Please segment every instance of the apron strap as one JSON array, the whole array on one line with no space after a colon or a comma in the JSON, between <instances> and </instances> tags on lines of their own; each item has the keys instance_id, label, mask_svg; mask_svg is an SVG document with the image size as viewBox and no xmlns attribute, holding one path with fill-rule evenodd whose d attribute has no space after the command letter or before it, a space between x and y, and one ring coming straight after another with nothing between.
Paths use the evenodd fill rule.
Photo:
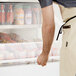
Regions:
<instances>
[{"instance_id":1,"label":"apron strap","mask_svg":"<svg viewBox=\"0 0 76 76\"><path fill-rule=\"evenodd\" d=\"M56 40L58 40L60 34L62 34L62 27L64 29L71 28L71 25L63 26L71 20L75 18L76 18L76 16L74 16L70 18L60 27Z\"/></svg>"}]
</instances>

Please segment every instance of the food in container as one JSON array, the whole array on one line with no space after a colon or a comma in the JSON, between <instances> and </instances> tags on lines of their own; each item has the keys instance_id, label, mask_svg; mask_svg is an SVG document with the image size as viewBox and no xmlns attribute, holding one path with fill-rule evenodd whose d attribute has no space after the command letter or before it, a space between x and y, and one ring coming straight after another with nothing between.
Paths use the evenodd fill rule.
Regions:
<instances>
[{"instance_id":1,"label":"food in container","mask_svg":"<svg viewBox=\"0 0 76 76\"><path fill-rule=\"evenodd\" d=\"M10 33L9 35L11 39L17 42L25 42L25 40L21 39L19 35L15 33Z\"/></svg>"},{"instance_id":2,"label":"food in container","mask_svg":"<svg viewBox=\"0 0 76 76\"><path fill-rule=\"evenodd\" d=\"M10 34L6 33L0 32L0 43L15 43L20 42L24 42L28 41L21 38L20 37L20 36L15 33L8 33Z\"/></svg>"},{"instance_id":3,"label":"food in container","mask_svg":"<svg viewBox=\"0 0 76 76\"><path fill-rule=\"evenodd\" d=\"M22 5L18 4L20 5L15 5L14 10L14 16L15 20L14 18L14 24L17 25L24 25L24 12L23 5Z\"/></svg>"},{"instance_id":4,"label":"food in container","mask_svg":"<svg viewBox=\"0 0 76 76\"><path fill-rule=\"evenodd\" d=\"M32 10L31 6L25 5L24 9L25 11L25 24L32 24Z\"/></svg>"},{"instance_id":5,"label":"food in container","mask_svg":"<svg viewBox=\"0 0 76 76\"><path fill-rule=\"evenodd\" d=\"M0 25L1 23L1 5L0 7Z\"/></svg>"},{"instance_id":6,"label":"food in container","mask_svg":"<svg viewBox=\"0 0 76 76\"><path fill-rule=\"evenodd\" d=\"M17 41L12 40L8 34L0 32L0 43L15 43Z\"/></svg>"},{"instance_id":7,"label":"food in container","mask_svg":"<svg viewBox=\"0 0 76 76\"><path fill-rule=\"evenodd\" d=\"M0 13L0 24L5 24L5 12L3 3L0 7L1 8Z\"/></svg>"},{"instance_id":8,"label":"food in container","mask_svg":"<svg viewBox=\"0 0 76 76\"><path fill-rule=\"evenodd\" d=\"M8 9L7 16L7 24L13 24L14 17L13 8L12 10L12 5L10 4Z\"/></svg>"}]
</instances>

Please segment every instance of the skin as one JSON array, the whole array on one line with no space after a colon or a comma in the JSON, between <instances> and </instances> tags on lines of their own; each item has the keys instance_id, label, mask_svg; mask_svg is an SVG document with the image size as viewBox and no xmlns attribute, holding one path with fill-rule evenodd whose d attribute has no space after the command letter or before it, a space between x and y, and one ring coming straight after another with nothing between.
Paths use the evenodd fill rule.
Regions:
<instances>
[{"instance_id":1,"label":"skin","mask_svg":"<svg viewBox=\"0 0 76 76\"><path fill-rule=\"evenodd\" d=\"M42 53L38 56L37 63L42 66L45 66L47 63L49 55L49 53L51 49L52 44L54 36L55 29L54 16L53 6L51 5L48 6L43 8L41 8L42 12L43 21L42 28L42 34L43 42L43 46Z\"/></svg>"}]
</instances>

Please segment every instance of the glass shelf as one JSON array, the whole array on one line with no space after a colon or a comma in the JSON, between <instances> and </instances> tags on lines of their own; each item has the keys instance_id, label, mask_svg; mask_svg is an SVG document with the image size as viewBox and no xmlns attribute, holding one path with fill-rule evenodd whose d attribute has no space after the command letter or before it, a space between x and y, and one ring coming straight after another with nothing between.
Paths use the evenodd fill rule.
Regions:
<instances>
[{"instance_id":1,"label":"glass shelf","mask_svg":"<svg viewBox=\"0 0 76 76\"><path fill-rule=\"evenodd\" d=\"M38 0L0 0L0 2L38 2Z\"/></svg>"},{"instance_id":2,"label":"glass shelf","mask_svg":"<svg viewBox=\"0 0 76 76\"><path fill-rule=\"evenodd\" d=\"M42 24L32 24L28 25L0 25L0 29L21 29L25 28L25 29L29 28L33 28L38 29L36 28L41 28Z\"/></svg>"},{"instance_id":3,"label":"glass shelf","mask_svg":"<svg viewBox=\"0 0 76 76\"><path fill-rule=\"evenodd\" d=\"M42 51L42 47L43 45L42 44L44 43L40 42L28 42L24 43L15 43L11 44L13 43L3 44L5 43L1 44L0 45L0 61L2 61L7 60L5 61L13 60L11 61L15 60L16 62L16 58L18 61L20 59L21 61L21 59L25 60L26 58L26 61L28 57L28 59L31 58L35 58L40 55L41 51ZM59 49L53 46L52 48L49 56L53 59L56 59L57 60L59 56L58 52L59 50Z\"/></svg>"},{"instance_id":4,"label":"glass shelf","mask_svg":"<svg viewBox=\"0 0 76 76\"><path fill-rule=\"evenodd\" d=\"M37 62L37 56L36 58L32 58L20 59L8 60L0 60L0 67L2 66L6 66L9 65L7 66L14 65L19 65L23 64L27 65L28 64L36 64ZM49 57L48 62L56 62L60 61L60 56L51 56L53 57Z\"/></svg>"}]
</instances>

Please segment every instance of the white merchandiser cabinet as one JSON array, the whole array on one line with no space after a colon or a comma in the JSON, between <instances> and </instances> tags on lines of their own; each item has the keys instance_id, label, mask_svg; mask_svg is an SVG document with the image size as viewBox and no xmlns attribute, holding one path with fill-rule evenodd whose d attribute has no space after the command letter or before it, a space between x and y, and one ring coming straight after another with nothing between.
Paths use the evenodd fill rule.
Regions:
<instances>
[{"instance_id":1,"label":"white merchandiser cabinet","mask_svg":"<svg viewBox=\"0 0 76 76\"><path fill-rule=\"evenodd\" d=\"M40 6L38 0L0 0L0 64L1 66L4 65L16 64L27 63L25 64L30 63L35 63L36 61L37 56L39 55L42 50L42 30L41 32L42 26L42 15ZM49 61L51 61L55 60L55 61L59 60L59 49L60 45L57 45L57 44L53 46L51 50Z\"/></svg>"}]
</instances>

